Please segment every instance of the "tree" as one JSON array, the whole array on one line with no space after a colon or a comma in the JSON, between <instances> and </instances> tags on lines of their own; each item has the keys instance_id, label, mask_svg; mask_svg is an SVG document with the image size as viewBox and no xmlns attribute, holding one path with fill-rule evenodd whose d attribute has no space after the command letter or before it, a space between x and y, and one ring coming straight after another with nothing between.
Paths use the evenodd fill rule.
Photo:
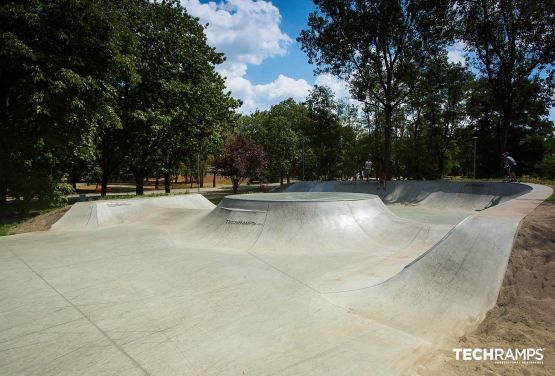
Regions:
<instances>
[{"instance_id":1,"label":"tree","mask_svg":"<svg viewBox=\"0 0 555 376\"><path fill-rule=\"evenodd\" d=\"M427 55L437 50L439 44L447 40L449 28L447 20L450 14L449 2L430 2L403 0L398 1L384 0L357 1L314 0L318 10L310 14L308 23L309 29L302 31L298 39L302 44L302 49L308 54L309 62L317 63L317 72L329 72L347 81L357 99L367 105L384 111L384 140L383 169L388 172L391 158L391 146L393 126L392 120L394 112L406 99L415 86L416 73L425 61Z\"/></svg>"},{"instance_id":2,"label":"tree","mask_svg":"<svg viewBox=\"0 0 555 376\"><path fill-rule=\"evenodd\" d=\"M328 180L333 179L337 173L336 169L340 154L341 142L341 125L337 111L337 106L330 87L316 85L309 94L306 101L309 117L305 124L305 134L311 149L315 156L317 163L316 176Z\"/></svg>"},{"instance_id":3,"label":"tree","mask_svg":"<svg viewBox=\"0 0 555 376\"><path fill-rule=\"evenodd\" d=\"M508 132L507 143L507 148L519 163L519 174L532 174L536 172L535 165L542 160L547 149L548 140L553 133L553 123L547 118L548 114L547 102L540 79L522 81L514 94L513 115L512 125ZM498 146L500 142L503 113L496 98L491 96L491 87L486 77L480 77L473 85L467 108L467 112L471 122L469 131L464 135L469 143L472 136L478 136L477 149L477 176L498 176L499 172L500 150Z\"/></svg>"},{"instance_id":4,"label":"tree","mask_svg":"<svg viewBox=\"0 0 555 376\"><path fill-rule=\"evenodd\" d=\"M207 44L204 28L196 19L190 16L177 0L158 3L143 2L137 14L130 18L130 27L137 39L137 66L141 80L136 84L131 83L121 87L123 128L125 136L127 161L135 178L137 195L143 194L143 179L150 173L163 173L165 182L165 190L169 194L171 177L185 161L202 151L203 143L232 123L234 109L240 104L225 90L224 79L216 73L214 67L224 61L224 57Z\"/></svg>"},{"instance_id":5,"label":"tree","mask_svg":"<svg viewBox=\"0 0 555 376\"><path fill-rule=\"evenodd\" d=\"M262 178L266 171L266 157L262 148L256 145L246 137L240 134L225 145L222 153L215 162L216 167L222 176L232 179L234 193L237 193L239 184L243 180L249 177Z\"/></svg>"},{"instance_id":6,"label":"tree","mask_svg":"<svg viewBox=\"0 0 555 376\"><path fill-rule=\"evenodd\" d=\"M257 112L250 116L245 118L243 123L242 130L247 135L258 145L262 146L267 158L269 173L271 177L279 178L280 184L283 184L283 177L287 175L288 183L292 170L299 164L301 153L302 136L299 130L299 122L302 116L303 106L296 103L293 99L289 98L272 107L269 111Z\"/></svg>"},{"instance_id":7,"label":"tree","mask_svg":"<svg viewBox=\"0 0 555 376\"><path fill-rule=\"evenodd\" d=\"M555 64L555 3L551 1L499 0L483 0L477 1L457 0L458 17L461 33L460 37L464 40L469 51L474 53L473 63L488 80L493 98L501 112L501 120L497 153L508 148L508 136L514 120L515 97L520 86L533 76L538 79L543 76L543 84L553 85Z\"/></svg>"},{"instance_id":8,"label":"tree","mask_svg":"<svg viewBox=\"0 0 555 376\"><path fill-rule=\"evenodd\" d=\"M25 203L37 196L41 199L54 200L60 193L60 182L75 160L75 150L91 150L91 144L100 123L113 124L119 120L114 111L115 91L114 83L123 77L132 74L133 66L131 59L122 52L125 41L122 37L116 15L101 1L57 0L47 1L30 0L5 4L0 7L0 180L0 199L4 202L8 186L14 196L21 197ZM94 154L86 152L80 156L89 155L93 158Z\"/></svg>"},{"instance_id":9,"label":"tree","mask_svg":"<svg viewBox=\"0 0 555 376\"><path fill-rule=\"evenodd\" d=\"M402 109L410 119L406 126L408 127L406 136L408 140L403 145L407 150L402 153L408 167L407 171L412 177L439 178L446 172L448 163L446 157L450 148L454 146L454 140L458 129L469 124L466 112L467 102L470 92L473 78L466 68L458 64L449 63L446 54L442 53L435 56L427 62L421 71L417 88L411 95L407 106Z\"/></svg>"}]
</instances>

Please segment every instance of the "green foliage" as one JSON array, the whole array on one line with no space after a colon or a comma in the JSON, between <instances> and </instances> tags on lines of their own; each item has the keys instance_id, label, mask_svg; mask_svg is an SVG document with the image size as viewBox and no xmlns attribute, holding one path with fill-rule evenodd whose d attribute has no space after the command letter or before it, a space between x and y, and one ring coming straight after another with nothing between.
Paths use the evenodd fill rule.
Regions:
<instances>
[{"instance_id":1,"label":"green foliage","mask_svg":"<svg viewBox=\"0 0 555 376\"><path fill-rule=\"evenodd\" d=\"M276 105L266 112L257 112L250 116L244 117L242 123L240 131L244 133L258 145L263 148L268 162L268 172L271 179L276 180L288 176L295 170L297 170L300 162L302 141L301 140L302 135L299 130L303 126L299 124L303 119L305 110L303 106L296 103L290 98Z\"/></svg>"},{"instance_id":2,"label":"green foliage","mask_svg":"<svg viewBox=\"0 0 555 376\"><path fill-rule=\"evenodd\" d=\"M28 202L35 196L45 200L55 200L59 195L58 183L76 159L80 159L77 164L87 164L93 157L91 141L100 122L115 121L113 115L114 86L120 74L118 67L126 58L122 55L120 35L115 27L117 20L114 13L105 8L103 2L70 0L42 1L38 0L4 4L0 9L0 104L0 175L13 194L22 198L23 202ZM79 158L74 153L80 149Z\"/></svg>"},{"instance_id":3,"label":"green foliage","mask_svg":"<svg viewBox=\"0 0 555 376\"><path fill-rule=\"evenodd\" d=\"M395 169L398 175L414 178L440 178L445 174L453 171L458 164L451 159L456 156L457 142L457 137L459 130L467 126L469 121L466 111L467 102L470 94L473 76L461 65L449 63L446 54L442 53L435 56L423 66L416 90L409 97L409 105L396 112L397 138L394 150Z\"/></svg>"},{"instance_id":4,"label":"green foliage","mask_svg":"<svg viewBox=\"0 0 555 376\"><path fill-rule=\"evenodd\" d=\"M307 98L307 108L309 112L309 120L306 125L305 130L305 134L311 149L315 156L317 163L315 174L317 177L327 180L333 179L337 173L337 165L339 161L340 155L342 128L336 111L337 107L333 94L329 88L324 86L316 86L309 94Z\"/></svg>"},{"instance_id":5,"label":"green foliage","mask_svg":"<svg viewBox=\"0 0 555 376\"><path fill-rule=\"evenodd\" d=\"M550 179L555 179L555 137L551 136L546 140L545 145L546 150L542 161L538 164L537 169L537 173L540 177Z\"/></svg>"},{"instance_id":6,"label":"green foliage","mask_svg":"<svg viewBox=\"0 0 555 376\"><path fill-rule=\"evenodd\" d=\"M241 131L263 148L267 156L270 176L274 180L293 175L302 178L303 171L302 167L304 158L304 175L306 179L333 179L337 177L347 178L355 175L362 165L365 157L359 158L358 148L360 132L356 127L357 123L354 119L351 127L348 119L340 116L340 109L330 89L322 86L315 86L307 98L306 104L297 104L292 99L288 99L272 107L269 111L257 112L242 119ZM341 120L346 121L343 125Z\"/></svg>"},{"instance_id":7,"label":"green foliage","mask_svg":"<svg viewBox=\"0 0 555 376\"><path fill-rule=\"evenodd\" d=\"M450 30L448 21L451 14L448 2L390 1L379 0L365 1L352 1L319 0L315 2L317 10L309 15L308 29L302 31L298 39L302 44L302 49L308 54L309 62L316 62L318 72L328 72L346 80L358 100L373 108L384 111L384 144L382 160L383 170L389 171L393 130L392 118L395 110L401 106L414 89L420 68L430 54L436 53L442 43L448 40Z\"/></svg>"},{"instance_id":8,"label":"green foliage","mask_svg":"<svg viewBox=\"0 0 555 376\"><path fill-rule=\"evenodd\" d=\"M120 106L123 122L123 137L125 144L125 159L140 186L143 177L149 174L173 174L194 155L202 151L214 151L214 145L222 144L218 137L233 121L233 111L239 104L225 91L224 81L215 71L214 66L223 62L223 55L208 46L203 27L175 0L160 3L144 3L137 9L137 16L129 19L129 27L136 37L137 53L137 64L140 81L121 87ZM142 194L142 188L136 192Z\"/></svg>"},{"instance_id":9,"label":"green foliage","mask_svg":"<svg viewBox=\"0 0 555 376\"><path fill-rule=\"evenodd\" d=\"M224 81L213 68L224 61L223 55L207 45L203 27L176 0L157 2L138 0L54 0L50 1L30 0L21 2L4 3L0 8L0 163L0 197L3 202L7 187L25 203L37 196L41 199L56 201L59 195L58 182L66 177L72 182L82 179L102 180L103 188L111 177L130 168L136 176L138 184L142 186L142 178L149 173L170 174L197 152L215 153L222 143L222 134L235 123L233 110L240 104L225 92Z\"/></svg>"},{"instance_id":10,"label":"green foliage","mask_svg":"<svg viewBox=\"0 0 555 376\"><path fill-rule=\"evenodd\" d=\"M491 99L499 113L501 119L496 136L500 139L498 153L510 147L511 131L515 121L515 112L517 103L521 88L528 86L529 82L544 76L542 92L553 90L554 81L555 41L555 5L554 1L495 0L471 1L460 0L456 2L458 28L460 32L459 37L464 40L468 49L473 52L471 62L487 79Z\"/></svg>"},{"instance_id":11,"label":"green foliage","mask_svg":"<svg viewBox=\"0 0 555 376\"><path fill-rule=\"evenodd\" d=\"M438 178L446 174L472 175L475 144L477 176L499 176L502 150L510 150L517 160L520 173L553 178L555 167L552 122L547 119L549 107L553 105L555 46L555 3L498 0L442 2L422 1L355 1L315 0L316 7L299 39L318 72L327 72L347 81L354 97L364 104L359 113L348 101L335 99L328 88L315 86L303 105L288 99L265 111L241 117L233 111L240 105L225 89L224 79L214 69L225 57L207 44L204 26L188 14L179 1L113 0L30 0L4 3L0 6L0 204L4 203L8 187L22 211L34 203L59 205L70 187L60 181L102 181L103 188L112 177L134 173L140 194L146 176L169 176L191 170L199 154L202 167L216 158L226 140L239 131L264 149L272 179L294 176L317 180L353 177L366 159L372 159L378 168L400 178ZM448 63L445 44L454 42L454 37L463 40L471 53L468 60L480 72L477 78L464 66Z\"/></svg>"}]
</instances>

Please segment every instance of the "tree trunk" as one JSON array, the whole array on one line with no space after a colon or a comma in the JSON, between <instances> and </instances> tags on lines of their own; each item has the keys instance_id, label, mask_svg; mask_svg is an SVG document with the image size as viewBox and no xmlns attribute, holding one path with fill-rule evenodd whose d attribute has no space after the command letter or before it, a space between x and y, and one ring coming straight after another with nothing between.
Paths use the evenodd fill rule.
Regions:
<instances>
[{"instance_id":1,"label":"tree trunk","mask_svg":"<svg viewBox=\"0 0 555 376\"><path fill-rule=\"evenodd\" d=\"M212 181L213 187L214 189L216 186L216 177L217 173L215 168L214 167L213 179L213 183Z\"/></svg>"},{"instance_id":2,"label":"tree trunk","mask_svg":"<svg viewBox=\"0 0 555 376\"><path fill-rule=\"evenodd\" d=\"M508 134L511 127L512 119L512 104L510 103L504 111L503 116L502 128L500 137L501 139L501 151L504 152L508 151Z\"/></svg>"},{"instance_id":3,"label":"tree trunk","mask_svg":"<svg viewBox=\"0 0 555 376\"><path fill-rule=\"evenodd\" d=\"M73 171L71 175L71 181L72 187L75 192L77 191L77 180L75 171Z\"/></svg>"},{"instance_id":4,"label":"tree trunk","mask_svg":"<svg viewBox=\"0 0 555 376\"><path fill-rule=\"evenodd\" d=\"M288 186L290 183L290 176L288 173L286 177L287 182Z\"/></svg>"},{"instance_id":5,"label":"tree trunk","mask_svg":"<svg viewBox=\"0 0 555 376\"><path fill-rule=\"evenodd\" d=\"M280 174L280 187L284 186L283 185L283 174Z\"/></svg>"},{"instance_id":6,"label":"tree trunk","mask_svg":"<svg viewBox=\"0 0 555 376\"><path fill-rule=\"evenodd\" d=\"M0 181L0 205L4 205L7 204L7 193L8 185L6 181Z\"/></svg>"},{"instance_id":7,"label":"tree trunk","mask_svg":"<svg viewBox=\"0 0 555 376\"><path fill-rule=\"evenodd\" d=\"M203 188L204 186L204 170L202 166L201 165L199 174L200 182L200 188Z\"/></svg>"},{"instance_id":8,"label":"tree trunk","mask_svg":"<svg viewBox=\"0 0 555 376\"><path fill-rule=\"evenodd\" d=\"M438 156L439 174L439 175L440 180L443 176L445 163L444 162L445 158L443 153L439 153L441 154Z\"/></svg>"},{"instance_id":9,"label":"tree trunk","mask_svg":"<svg viewBox=\"0 0 555 376\"><path fill-rule=\"evenodd\" d=\"M164 173L164 177L165 193L168 194L170 193L171 189L171 177L169 173Z\"/></svg>"},{"instance_id":10,"label":"tree trunk","mask_svg":"<svg viewBox=\"0 0 555 376\"><path fill-rule=\"evenodd\" d=\"M239 179L233 179L233 190L234 194L237 194L238 190L239 183Z\"/></svg>"},{"instance_id":11,"label":"tree trunk","mask_svg":"<svg viewBox=\"0 0 555 376\"><path fill-rule=\"evenodd\" d=\"M109 151L108 142L105 134L102 139L102 145L101 168L101 197L105 197L107 193L107 185L109 180L111 176L110 166ZM97 189L98 187L98 180L97 182Z\"/></svg>"},{"instance_id":12,"label":"tree trunk","mask_svg":"<svg viewBox=\"0 0 555 376\"><path fill-rule=\"evenodd\" d=\"M144 172L142 171L136 171L132 174L134 174L136 187L136 195L143 195L144 193Z\"/></svg>"},{"instance_id":13,"label":"tree trunk","mask_svg":"<svg viewBox=\"0 0 555 376\"><path fill-rule=\"evenodd\" d=\"M155 190L158 190L159 188L159 176L156 176L155 181Z\"/></svg>"},{"instance_id":14,"label":"tree trunk","mask_svg":"<svg viewBox=\"0 0 555 376\"><path fill-rule=\"evenodd\" d=\"M174 182L176 185L178 182L179 174L176 174Z\"/></svg>"},{"instance_id":15,"label":"tree trunk","mask_svg":"<svg viewBox=\"0 0 555 376\"><path fill-rule=\"evenodd\" d=\"M390 104L386 103L384 116L385 115L384 143L383 168L383 173L384 171L389 178L390 175L391 152L392 134L392 117L393 113L392 108Z\"/></svg>"},{"instance_id":16,"label":"tree trunk","mask_svg":"<svg viewBox=\"0 0 555 376\"><path fill-rule=\"evenodd\" d=\"M109 172L104 170L104 168L102 172L101 183L101 196L104 197L106 196L107 192L107 186L109 178L108 173Z\"/></svg>"}]
</instances>

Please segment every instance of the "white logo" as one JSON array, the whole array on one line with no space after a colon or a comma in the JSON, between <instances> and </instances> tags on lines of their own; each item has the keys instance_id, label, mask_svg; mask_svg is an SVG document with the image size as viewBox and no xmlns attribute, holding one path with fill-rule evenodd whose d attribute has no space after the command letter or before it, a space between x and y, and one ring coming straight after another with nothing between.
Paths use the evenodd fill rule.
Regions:
<instances>
[{"instance_id":1,"label":"white logo","mask_svg":"<svg viewBox=\"0 0 555 376\"><path fill-rule=\"evenodd\" d=\"M509 349L495 348L454 348L453 350L456 360L471 361L478 361L482 360L487 361L493 361L497 364L543 364L544 355L543 353L544 349L540 348Z\"/></svg>"}]
</instances>

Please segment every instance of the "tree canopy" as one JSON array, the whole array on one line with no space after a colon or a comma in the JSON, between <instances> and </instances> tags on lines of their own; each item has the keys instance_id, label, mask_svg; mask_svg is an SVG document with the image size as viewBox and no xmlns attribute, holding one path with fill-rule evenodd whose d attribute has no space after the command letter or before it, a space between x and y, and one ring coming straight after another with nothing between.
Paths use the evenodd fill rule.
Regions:
<instances>
[{"instance_id":1,"label":"tree canopy","mask_svg":"<svg viewBox=\"0 0 555 376\"><path fill-rule=\"evenodd\" d=\"M544 86L544 90L552 93L555 77L555 5L554 1L490 0L474 1L456 0L458 16L459 38L464 40L468 50L473 53L471 61L474 67L478 68L488 81L494 103L501 113L501 126L499 132L498 152L507 149L509 132L513 124L517 92L528 84L529 79L539 81Z\"/></svg>"},{"instance_id":2,"label":"tree canopy","mask_svg":"<svg viewBox=\"0 0 555 376\"><path fill-rule=\"evenodd\" d=\"M244 135L239 134L238 136L226 143L220 156L216 159L215 164L216 168L222 175L231 179L233 183L233 189L236 194L240 181L249 178L259 179L264 178L266 171L266 156L263 149L259 146L255 144Z\"/></svg>"},{"instance_id":3,"label":"tree canopy","mask_svg":"<svg viewBox=\"0 0 555 376\"><path fill-rule=\"evenodd\" d=\"M500 152L507 150L518 160L521 173L549 177L555 176L554 127L548 117L555 93L555 3L551 1L466 0L434 1L410 0L314 0L316 6L298 39L317 73L329 73L348 83L350 98L335 98L330 88L315 85L301 104L290 98L249 115L236 113L240 104L226 89L224 79L216 71L226 58L207 43L205 28L176 0L28 0L3 2L0 6L0 204L6 203L8 192L23 206L35 197L54 203L81 180L101 182L103 196L111 179L135 179L137 195L143 193L143 182L149 177L164 178L166 192L170 192L170 176L190 171L198 159L204 167L210 160L234 181L263 174L271 180L283 182L284 178L319 179L348 179L357 176L365 161L370 159L378 169L398 178L434 179L446 175L473 176L473 150L476 146L476 173L478 177L500 176ZM449 46L463 46L467 64L451 63ZM251 157L246 173L231 169L241 157L236 150L243 150Z\"/></svg>"},{"instance_id":4,"label":"tree canopy","mask_svg":"<svg viewBox=\"0 0 555 376\"><path fill-rule=\"evenodd\" d=\"M374 0L361 2L355 0L338 2L334 0L315 0L317 10L309 15L308 29L302 31L298 39L308 55L310 62L316 63L318 72L329 72L345 80L350 85L352 94L360 101L367 105L384 111L384 145L382 163L384 171L389 171L393 126L392 122L393 112L403 104L416 85L419 70L424 64L429 55L434 53L446 39L448 28L444 27L449 14L449 4L438 2Z\"/></svg>"},{"instance_id":5,"label":"tree canopy","mask_svg":"<svg viewBox=\"0 0 555 376\"><path fill-rule=\"evenodd\" d=\"M143 0L55 0L49 1L30 0L4 3L0 6L0 198L5 202L7 190L26 201L34 197L52 197L61 187L60 182L67 178L74 181L86 175L96 178L101 174L104 194L107 181L115 175L128 169L135 175L138 193L142 193L143 178L150 174L162 173L167 177L178 169L180 163L203 150L203 145L231 127L239 104L225 89L223 78L216 73L215 66L224 62L224 57L207 44L203 26L186 12L177 0L154 2Z\"/></svg>"}]
</instances>

